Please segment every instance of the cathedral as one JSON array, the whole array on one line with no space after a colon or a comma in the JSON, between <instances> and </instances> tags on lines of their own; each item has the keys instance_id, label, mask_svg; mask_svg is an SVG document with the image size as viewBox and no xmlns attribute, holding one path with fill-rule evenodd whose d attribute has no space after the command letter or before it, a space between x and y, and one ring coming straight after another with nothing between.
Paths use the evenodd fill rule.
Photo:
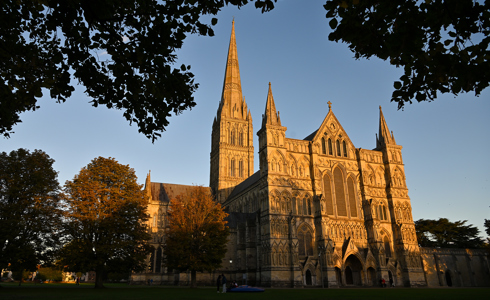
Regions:
<instances>
[{"instance_id":1,"label":"cathedral","mask_svg":"<svg viewBox=\"0 0 490 300\"><path fill-rule=\"evenodd\" d=\"M237 48L233 23L227 59L222 95L212 126L210 164L210 191L229 213L228 224L231 233L227 252L220 271L198 274L198 283L213 285L216 278L222 272L239 283L267 287L306 287L378 286L382 278L391 286L490 286L489 265L487 255L483 250L422 248L418 245L406 181L401 146L390 131L380 106L379 127L375 150L356 148L333 112L332 103L328 102L329 110L322 123L303 139L288 138L275 103L270 82L260 129L256 133L259 140L258 150L259 170L254 171L254 155L252 115L242 94ZM155 249L149 260L149 272L132 275L132 281L145 283L149 278L160 284L187 284L190 275L166 269L161 250L165 240L166 216L170 199L183 192L190 186L152 182L148 174L145 187L150 199L149 210L150 217L149 226L153 236L152 243Z\"/></svg>"}]
</instances>

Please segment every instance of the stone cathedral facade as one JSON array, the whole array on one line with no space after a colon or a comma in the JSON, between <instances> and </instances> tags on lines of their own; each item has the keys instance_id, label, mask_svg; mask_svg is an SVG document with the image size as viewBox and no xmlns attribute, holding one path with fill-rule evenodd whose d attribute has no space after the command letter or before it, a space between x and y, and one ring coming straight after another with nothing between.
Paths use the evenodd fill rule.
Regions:
<instances>
[{"instance_id":1,"label":"stone cathedral facade","mask_svg":"<svg viewBox=\"0 0 490 300\"><path fill-rule=\"evenodd\" d=\"M223 262L223 268L213 273L200 274L198 279L201 283L211 285L219 273L224 272L232 279L252 285L282 287L301 287L376 286L382 278L396 286L490 285L488 259L483 251L473 250L447 251L419 248L407 189L401 146L397 144L380 108L376 148L372 150L356 148L334 113L330 101L328 112L322 123L308 136L303 139L288 138L286 124L281 121L274 99L270 82L263 113L261 127L256 133L259 139L258 152L259 170L254 171L254 155L252 115L242 94L236 41L233 23L221 100L212 127L210 162L210 190L229 213L228 222L231 232L227 254ZM183 284L189 280L188 274L175 274L165 268L161 248L164 243L165 219L169 200L185 190L189 186L151 182L149 175L145 186L150 198L150 227L154 237L155 252L150 257L150 272L133 276L134 281L145 281L150 277L156 282L170 284ZM463 281L467 275L480 278Z\"/></svg>"}]
</instances>

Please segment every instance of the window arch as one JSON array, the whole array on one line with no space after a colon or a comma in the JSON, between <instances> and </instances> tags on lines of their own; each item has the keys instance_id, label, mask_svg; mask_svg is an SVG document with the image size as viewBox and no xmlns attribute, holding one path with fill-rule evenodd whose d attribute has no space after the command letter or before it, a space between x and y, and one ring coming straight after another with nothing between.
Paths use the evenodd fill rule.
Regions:
<instances>
[{"instance_id":1,"label":"window arch","mask_svg":"<svg viewBox=\"0 0 490 300\"><path fill-rule=\"evenodd\" d=\"M342 141L343 149L343 156L346 157L347 157L348 153L347 155L347 146L345 141Z\"/></svg>"},{"instance_id":2,"label":"window arch","mask_svg":"<svg viewBox=\"0 0 490 300\"><path fill-rule=\"evenodd\" d=\"M321 146L322 144L322 154L326 154L326 142L324 137L322 137Z\"/></svg>"},{"instance_id":3,"label":"window arch","mask_svg":"<svg viewBox=\"0 0 490 300\"><path fill-rule=\"evenodd\" d=\"M357 218L357 205L355 189L354 180L351 178L353 177L349 177L347 181L347 185L349 202L350 210L350 214L352 218Z\"/></svg>"},{"instance_id":4,"label":"window arch","mask_svg":"<svg viewBox=\"0 0 490 300\"><path fill-rule=\"evenodd\" d=\"M341 156L341 153L340 142L338 139L336 142L337 156Z\"/></svg>"},{"instance_id":5,"label":"window arch","mask_svg":"<svg viewBox=\"0 0 490 300\"><path fill-rule=\"evenodd\" d=\"M162 248L160 247L158 247L156 254L155 272L155 273L159 273L161 272L162 258Z\"/></svg>"},{"instance_id":6,"label":"window arch","mask_svg":"<svg viewBox=\"0 0 490 300\"><path fill-rule=\"evenodd\" d=\"M243 160L240 160L239 163L239 177L244 177L244 167Z\"/></svg>"},{"instance_id":7,"label":"window arch","mask_svg":"<svg viewBox=\"0 0 490 300\"><path fill-rule=\"evenodd\" d=\"M298 230L298 255L301 256L309 256L313 255L313 236L311 232L307 226L301 226Z\"/></svg>"},{"instance_id":8,"label":"window arch","mask_svg":"<svg viewBox=\"0 0 490 300\"><path fill-rule=\"evenodd\" d=\"M338 216L347 216L347 211L345 195L344 188L344 183L342 171L337 167L336 167L334 171L334 183L336 199L337 211Z\"/></svg>"},{"instance_id":9,"label":"window arch","mask_svg":"<svg viewBox=\"0 0 490 300\"><path fill-rule=\"evenodd\" d=\"M230 166L230 176L233 177L235 176L235 159L231 159Z\"/></svg>"},{"instance_id":10,"label":"window arch","mask_svg":"<svg viewBox=\"0 0 490 300\"><path fill-rule=\"evenodd\" d=\"M375 210L377 214L379 219L382 220L388 220L387 212L386 207L383 203L380 203L375 209Z\"/></svg>"},{"instance_id":11,"label":"window arch","mask_svg":"<svg viewBox=\"0 0 490 300\"><path fill-rule=\"evenodd\" d=\"M235 134L235 129L231 129L230 138L230 143L231 145L235 145L235 138L236 132Z\"/></svg>"},{"instance_id":12,"label":"window arch","mask_svg":"<svg viewBox=\"0 0 490 300\"><path fill-rule=\"evenodd\" d=\"M334 215L333 205L333 201L331 185L331 181L330 176L326 173L323 178L324 192L324 197L326 204L326 213L329 215Z\"/></svg>"},{"instance_id":13,"label":"window arch","mask_svg":"<svg viewBox=\"0 0 490 300\"><path fill-rule=\"evenodd\" d=\"M333 151L332 142L330 138L328 140L328 149L329 155L333 155Z\"/></svg>"},{"instance_id":14,"label":"window arch","mask_svg":"<svg viewBox=\"0 0 490 300\"><path fill-rule=\"evenodd\" d=\"M243 146L244 144L244 136L243 131L240 131L238 138L238 144L239 146Z\"/></svg>"},{"instance_id":15,"label":"window arch","mask_svg":"<svg viewBox=\"0 0 490 300\"><path fill-rule=\"evenodd\" d=\"M387 236L384 236L383 243L384 241L385 254L387 258L391 257L391 248L389 240Z\"/></svg>"}]
</instances>

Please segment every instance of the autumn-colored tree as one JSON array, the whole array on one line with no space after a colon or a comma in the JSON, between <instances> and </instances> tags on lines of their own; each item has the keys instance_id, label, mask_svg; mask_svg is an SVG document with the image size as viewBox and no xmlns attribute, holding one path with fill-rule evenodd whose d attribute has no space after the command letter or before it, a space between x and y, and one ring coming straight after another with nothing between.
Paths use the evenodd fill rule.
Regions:
<instances>
[{"instance_id":1,"label":"autumn-colored tree","mask_svg":"<svg viewBox=\"0 0 490 300\"><path fill-rule=\"evenodd\" d=\"M54 253L59 247L60 210L61 204L59 184L57 178L57 173L53 168L54 160L41 150L34 150L32 153L24 149L18 149L8 154L4 152L0 153L0 269L10 268L14 273L22 274L23 270L35 271L38 264L49 263L53 258Z\"/></svg>"},{"instance_id":2,"label":"autumn-colored tree","mask_svg":"<svg viewBox=\"0 0 490 300\"><path fill-rule=\"evenodd\" d=\"M148 242L150 238L146 224L148 217L146 210L148 200L137 180L134 170L127 165L119 164L114 158L97 157L77 174L72 181L67 181L65 185L68 208L66 215L65 233L67 237L67 243L61 251L61 263L68 266L69 271L96 271L96 279L95 288L103 288L103 274L109 271L118 272L134 270L138 271L144 269L144 261L150 250Z\"/></svg>"},{"instance_id":3,"label":"autumn-colored tree","mask_svg":"<svg viewBox=\"0 0 490 300\"><path fill-rule=\"evenodd\" d=\"M479 236L479 232L478 228L472 225L465 225L466 221L467 220L452 222L445 218L441 218L438 220L422 219L415 221L415 225L417 237L420 246L425 247L463 248L481 248L484 243L483 239Z\"/></svg>"},{"instance_id":4,"label":"autumn-colored tree","mask_svg":"<svg viewBox=\"0 0 490 300\"><path fill-rule=\"evenodd\" d=\"M210 190L200 186L196 186L191 188L185 193L171 200L168 219L169 225L165 247L166 263L168 268L177 270L181 272L190 270L191 274L191 287L196 287L196 272L211 271L221 266L222 260L226 253L226 245L229 232L224 219L227 215L220 204L215 202Z\"/></svg>"}]
</instances>

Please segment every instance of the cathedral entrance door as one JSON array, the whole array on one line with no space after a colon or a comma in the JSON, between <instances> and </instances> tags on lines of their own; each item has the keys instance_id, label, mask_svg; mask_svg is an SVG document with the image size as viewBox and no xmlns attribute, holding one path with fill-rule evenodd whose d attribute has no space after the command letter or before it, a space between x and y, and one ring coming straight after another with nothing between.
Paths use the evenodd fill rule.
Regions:
<instances>
[{"instance_id":1,"label":"cathedral entrance door","mask_svg":"<svg viewBox=\"0 0 490 300\"><path fill-rule=\"evenodd\" d=\"M452 280L451 276L450 271L446 271L445 273L446 281L447 286L450 287L452 286Z\"/></svg>"},{"instance_id":2,"label":"cathedral entrance door","mask_svg":"<svg viewBox=\"0 0 490 300\"><path fill-rule=\"evenodd\" d=\"M352 285L354 284L352 271L350 267L348 265L345 269L346 284L348 285Z\"/></svg>"},{"instance_id":3,"label":"cathedral entrance door","mask_svg":"<svg viewBox=\"0 0 490 300\"><path fill-rule=\"evenodd\" d=\"M335 267L335 273L338 287L339 285L339 288L342 284L341 271L338 267Z\"/></svg>"},{"instance_id":4,"label":"cathedral entrance door","mask_svg":"<svg viewBox=\"0 0 490 300\"><path fill-rule=\"evenodd\" d=\"M351 285L360 286L362 285L361 274L361 273L363 269L362 264L358 258L354 255L350 255L345 262L345 275L346 285Z\"/></svg>"},{"instance_id":5,"label":"cathedral entrance door","mask_svg":"<svg viewBox=\"0 0 490 300\"><path fill-rule=\"evenodd\" d=\"M305 274L305 281L307 286L311 286L312 284L312 277L311 272L308 268Z\"/></svg>"},{"instance_id":6,"label":"cathedral entrance door","mask_svg":"<svg viewBox=\"0 0 490 300\"><path fill-rule=\"evenodd\" d=\"M376 281L377 283L376 276L376 272L374 268L371 267L367 269L367 284L371 286L376 286Z\"/></svg>"}]
</instances>

